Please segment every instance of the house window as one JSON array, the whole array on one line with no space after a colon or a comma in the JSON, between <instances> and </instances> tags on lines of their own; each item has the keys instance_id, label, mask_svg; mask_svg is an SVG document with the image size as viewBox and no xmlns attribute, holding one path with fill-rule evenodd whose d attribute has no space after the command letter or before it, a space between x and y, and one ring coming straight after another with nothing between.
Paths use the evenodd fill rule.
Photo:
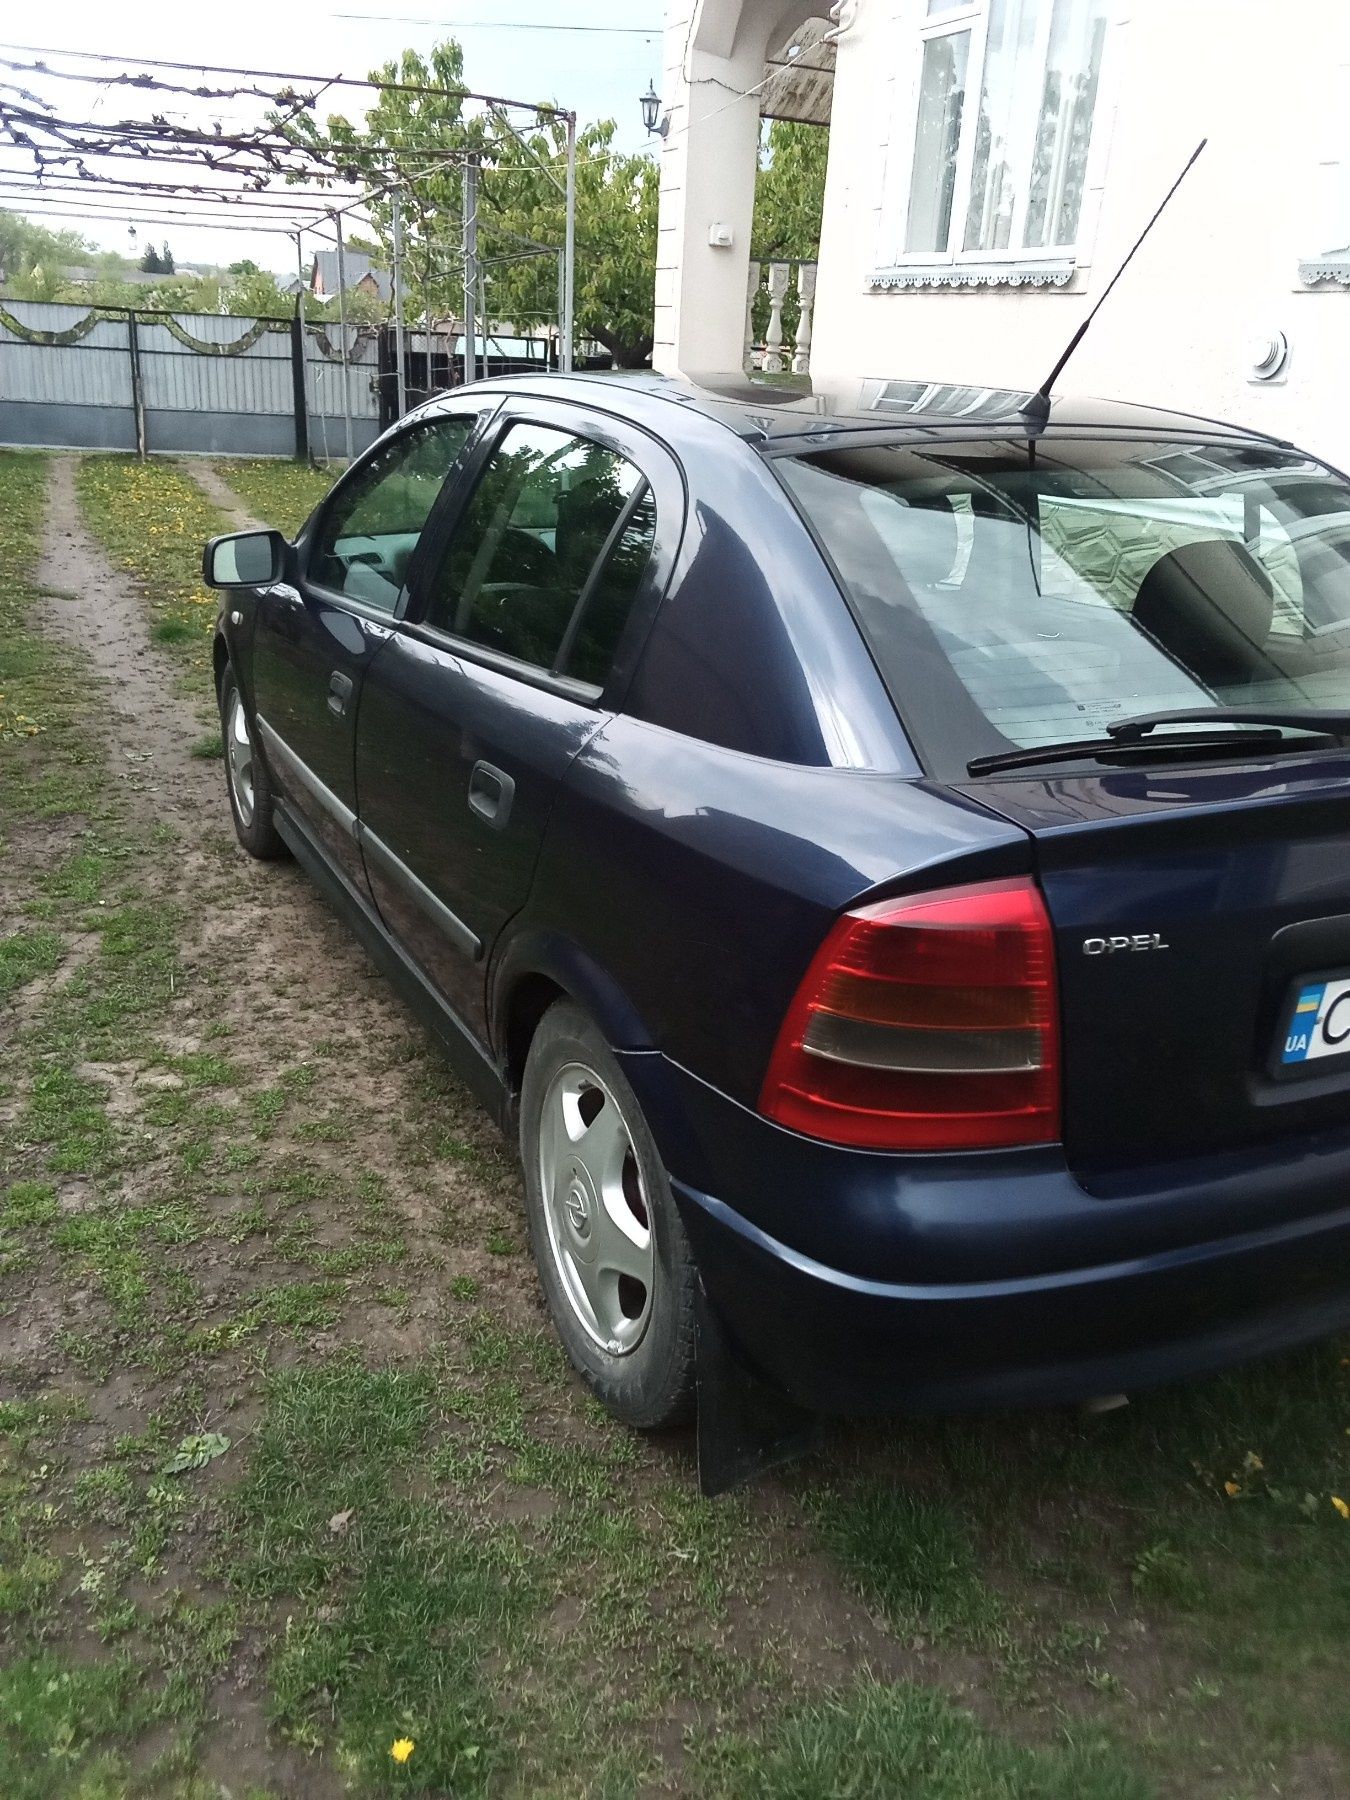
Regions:
<instances>
[{"instance_id":1,"label":"house window","mask_svg":"<svg viewBox=\"0 0 1350 1800\"><path fill-rule=\"evenodd\" d=\"M927 0L918 27L917 97L901 227L882 248L883 258L903 263L978 265L1040 259L1072 260L1082 228L1087 173L1107 25L1107 0Z\"/></svg>"}]
</instances>

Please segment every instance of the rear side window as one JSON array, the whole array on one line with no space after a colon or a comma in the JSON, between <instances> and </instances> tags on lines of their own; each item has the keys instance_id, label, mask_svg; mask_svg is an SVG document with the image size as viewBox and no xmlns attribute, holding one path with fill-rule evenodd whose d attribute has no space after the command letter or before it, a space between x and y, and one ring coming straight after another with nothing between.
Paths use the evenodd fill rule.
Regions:
<instances>
[{"instance_id":1,"label":"rear side window","mask_svg":"<svg viewBox=\"0 0 1350 1800\"><path fill-rule=\"evenodd\" d=\"M655 530L655 505L642 473L621 455L594 442L551 427L520 422L509 427L493 453L430 586L426 623L451 635L544 670L602 687L651 552Z\"/></svg>"},{"instance_id":2,"label":"rear side window","mask_svg":"<svg viewBox=\"0 0 1350 1800\"><path fill-rule=\"evenodd\" d=\"M972 757L1013 747L1043 747L1099 735L1110 722L1132 713L1235 705L1302 709L1350 706L1350 489L1324 467L1296 454L1249 444L1195 446L1046 439L1031 454L1025 441L870 447L781 460L777 467L831 556L904 719L936 773L958 776Z\"/></svg>"},{"instance_id":3,"label":"rear side window","mask_svg":"<svg viewBox=\"0 0 1350 1800\"><path fill-rule=\"evenodd\" d=\"M309 576L315 583L380 611L393 612L405 584L408 566L427 518L450 469L468 437L476 418L470 414L434 419L394 438L356 472L323 513L310 557Z\"/></svg>"}]
</instances>

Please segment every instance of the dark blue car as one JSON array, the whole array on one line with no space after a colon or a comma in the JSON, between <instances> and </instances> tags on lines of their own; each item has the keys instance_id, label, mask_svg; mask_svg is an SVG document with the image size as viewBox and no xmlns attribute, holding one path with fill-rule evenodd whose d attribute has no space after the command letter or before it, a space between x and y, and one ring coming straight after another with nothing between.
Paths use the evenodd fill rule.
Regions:
<instances>
[{"instance_id":1,"label":"dark blue car","mask_svg":"<svg viewBox=\"0 0 1350 1800\"><path fill-rule=\"evenodd\" d=\"M423 406L350 468L292 545L258 532L213 541L205 573L225 594L214 650L235 827L254 856L294 852L422 1009L464 1077L520 1142L533 1250L549 1310L573 1363L608 1407L635 1426L664 1425L692 1405L701 1328L768 1389L811 1411L1056 1402L1101 1397L1312 1339L1350 1320L1350 485L1292 446L1208 421L1125 406L1057 402L1044 429L1009 394L871 382L851 411L757 389L725 395L655 378L562 378L483 383Z\"/></svg>"}]
</instances>

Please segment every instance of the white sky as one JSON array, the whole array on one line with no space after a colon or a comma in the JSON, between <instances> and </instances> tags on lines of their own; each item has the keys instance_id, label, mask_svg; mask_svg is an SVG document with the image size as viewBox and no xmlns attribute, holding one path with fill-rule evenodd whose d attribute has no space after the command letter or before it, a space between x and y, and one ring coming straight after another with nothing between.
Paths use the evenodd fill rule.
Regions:
<instances>
[{"instance_id":1,"label":"white sky","mask_svg":"<svg viewBox=\"0 0 1350 1800\"><path fill-rule=\"evenodd\" d=\"M456 36L464 47L466 83L471 88L515 99L555 103L576 110L581 124L610 116L617 121L616 149L634 151L649 143L641 123L637 98L659 74L663 0L569 0L566 28L554 29L565 11L556 0L402 0L345 0L229 0L222 6L195 0L135 0L114 9L103 0L63 0L50 8L13 6L5 10L0 42L104 53L113 73L129 67L137 54L158 59L208 62L291 73L362 76L410 46L425 54L441 37ZM246 105L250 124L260 120L263 101L205 103L176 96L103 88L0 69L0 78L26 86L73 119L143 117L151 110L201 109L230 121ZM168 237L178 262L228 263L245 257L287 274L294 269L294 240L271 232L215 229L193 224L189 204L160 224L138 223L137 246ZM126 217L68 217L0 194L0 206L55 228L73 228L106 249L129 252ZM358 111L362 94L349 88L324 97L317 111ZM33 160L11 145L0 145L0 170L30 172ZM125 162L102 167L133 178L137 170ZM146 172L154 179L170 178L173 171L161 165ZM625 27L622 32L582 31L585 26ZM165 79L190 83L194 77L162 72ZM127 211L151 209L128 198ZM6 47L0 55L33 61ZM94 64L62 65L91 71Z\"/></svg>"}]
</instances>

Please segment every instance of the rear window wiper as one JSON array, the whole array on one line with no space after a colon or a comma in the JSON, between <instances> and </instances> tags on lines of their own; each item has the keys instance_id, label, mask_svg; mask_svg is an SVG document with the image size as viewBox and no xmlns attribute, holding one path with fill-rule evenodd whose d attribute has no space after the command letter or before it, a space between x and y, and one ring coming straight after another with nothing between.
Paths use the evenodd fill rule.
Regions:
<instances>
[{"instance_id":1,"label":"rear window wiper","mask_svg":"<svg viewBox=\"0 0 1350 1800\"><path fill-rule=\"evenodd\" d=\"M1209 707L1147 713L1125 717L1108 723L1105 729L1109 737L1119 742L1138 741L1156 728L1172 725L1229 725L1301 729L1333 737L1350 735L1350 711L1335 709Z\"/></svg>"},{"instance_id":2,"label":"rear window wiper","mask_svg":"<svg viewBox=\"0 0 1350 1800\"><path fill-rule=\"evenodd\" d=\"M1277 729L1248 729L1238 731L1179 733L1158 738L1110 736L1019 748L977 756L966 764L970 776L1089 758L1111 761L1166 760L1183 755L1231 755L1235 751L1305 750L1310 747L1308 740L1287 738Z\"/></svg>"}]
</instances>

